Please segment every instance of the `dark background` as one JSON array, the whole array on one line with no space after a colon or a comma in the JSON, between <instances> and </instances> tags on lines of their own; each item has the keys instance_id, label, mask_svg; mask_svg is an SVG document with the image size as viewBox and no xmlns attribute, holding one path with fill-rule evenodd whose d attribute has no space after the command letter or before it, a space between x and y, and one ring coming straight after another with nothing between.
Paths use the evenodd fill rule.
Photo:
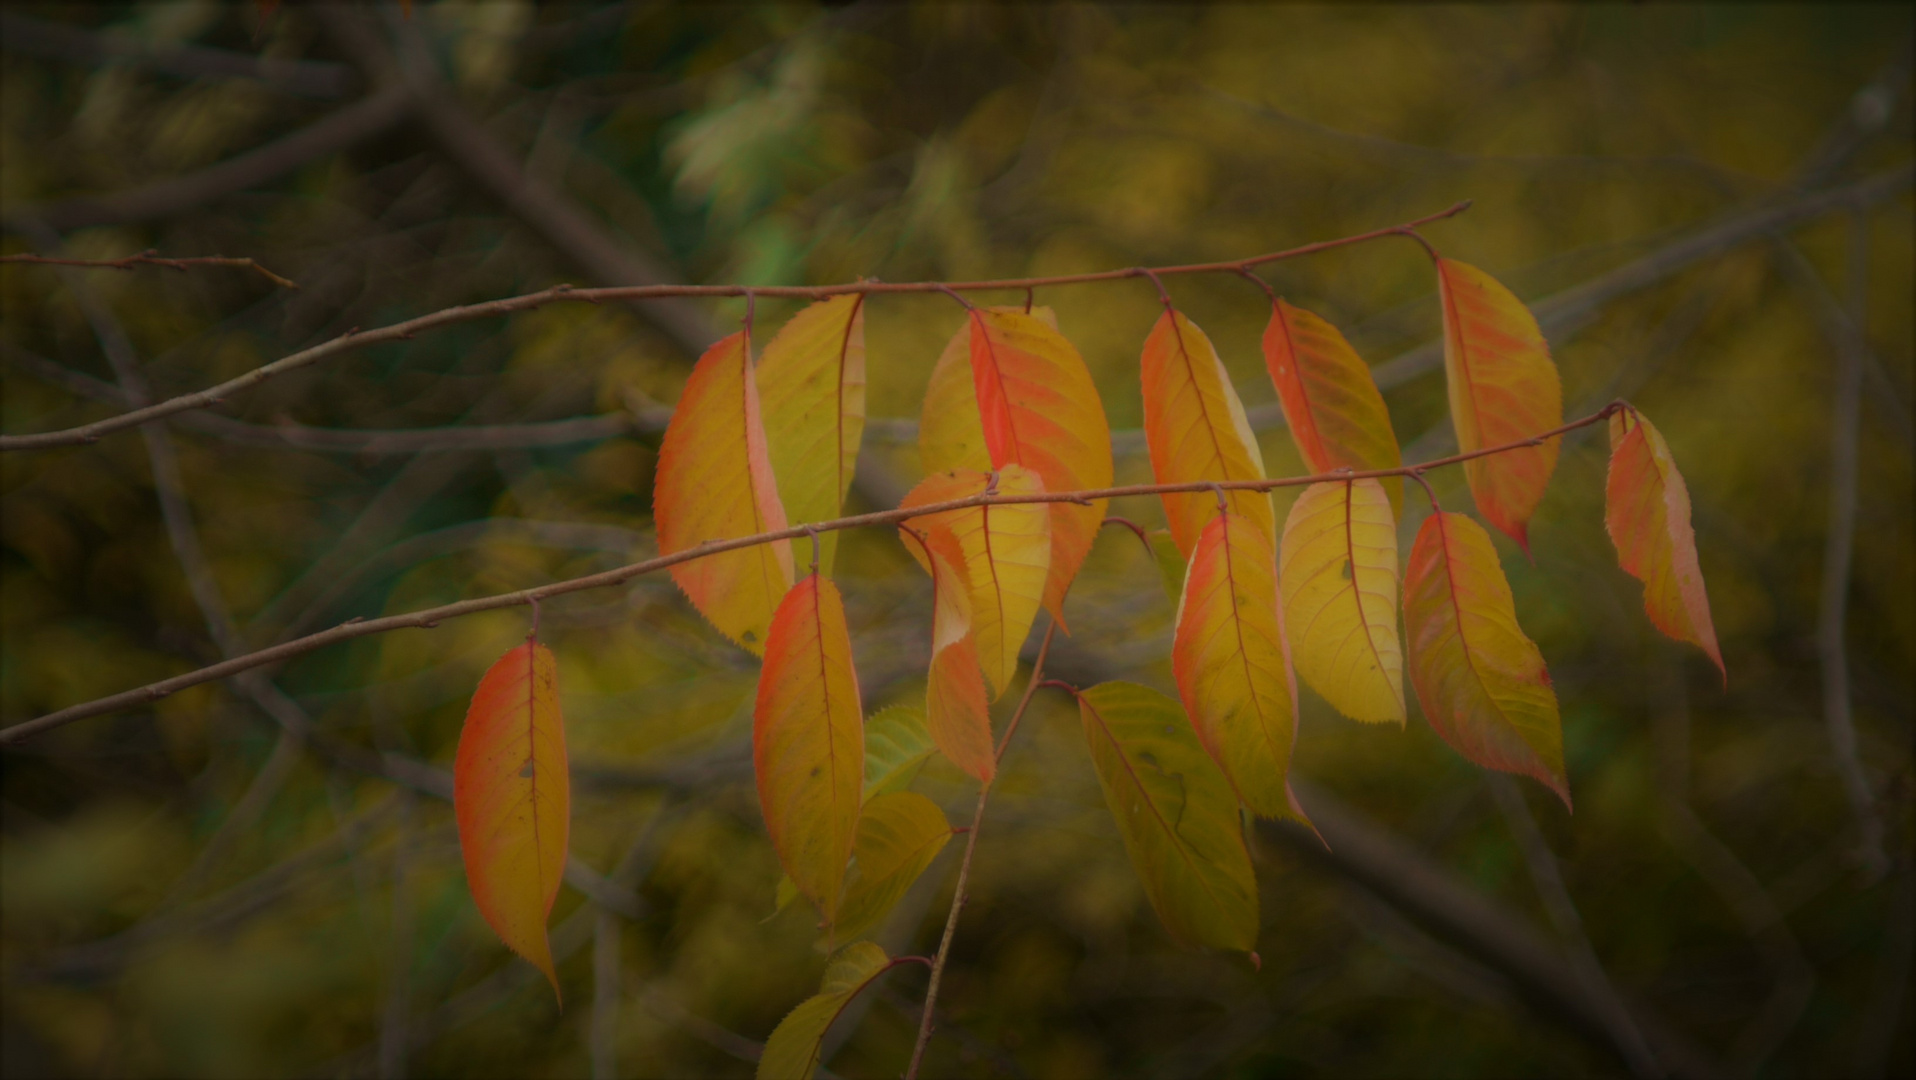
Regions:
<instances>
[{"instance_id":1,"label":"dark background","mask_svg":"<svg viewBox=\"0 0 1916 1080\"><path fill-rule=\"evenodd\" d=\"M555 284L963 279L1234 258L1398 223L1469 197L1475 208L1426 232L1443 251L1493 272L1538 310L1563 372L1569 416L1626 395L1663 429L1686 476L1729 678L1653 631L1601 528L1604 437L1572 438L1532 532L1535 564L1502 545L1523 624L1545 653L1562 703L1574 816L1534 783L1486 780L1413 716L1406 730L1359 727L1307 693L1296 767L1332 853L1283 828L1258 831L1262 966L1170 945L1129 870L1062 695L1038 696L986 819L927 1076L1906 1076L1911 1069L1912 370L1909 8L1902 6L723 5L440 3L412 6L8 4L0 30L0 207L6 252L252 256L300 289L241 270L0 268L5 432L61 428L217 382L339 333ZM521 611L366 639L33 740L0 756L0 1014L7 1076L736 1075L823 967L804 914L771 915L776 870L752 793L746 744L756 663L708 630L662 575L547 605L573 756L575 878L552 919L566 1006L492 938L465 892L443 774L477 675L525 630ZM697 351L736 324L741 302L558 305L350 353L137 433L0 459L0 711L9 724L357 616L403 611L623 564L653 551L649 490L662 418ZM1376 369L1409 461L1449 451L1433 276L1413 245L1393 239L1266 268L1277 290L1337 322ZM1108 529L1075 590L1053 673L1079 683L1120 676L1168 688L1171 605L1134 540ZM891 505L919 471L909 425L955 309L938 296L874 299L868 319L872 417L854 506ZM846 537L839 561L867 708L922 695L930 590L886 530ZM1114 429L1138 425L1137 353L1158 306L1144 282L1040 290L1095 373ZM1270 472L1301 473L1256 348L1269 305L1242 280L1177 278L1172 295L1214 339L1259 427ZM840 1076L896 1076L907 1059L925 976L899 968L828 1042ZM934 949L957 867L952 844L878 936L893 953ZM972 795L955 770L934 765L917 785L962 820ZM1120 431L1119 482L1149 479L1140 438ZM1465 508L1461 476L1442 475L1439 495ZM1153 501L1112 510L1154 524Z\"/></svg>"}]
</instances>

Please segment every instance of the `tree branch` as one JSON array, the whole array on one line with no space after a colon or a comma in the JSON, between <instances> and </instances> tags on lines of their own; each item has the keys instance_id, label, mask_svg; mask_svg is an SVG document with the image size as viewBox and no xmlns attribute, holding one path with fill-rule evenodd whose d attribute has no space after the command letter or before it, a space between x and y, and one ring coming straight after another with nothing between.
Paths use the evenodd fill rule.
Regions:
<instances>
[{"instance_id":1,"label":"tree branch","mask_svg":"<svg viewBox=\"0 0 1916 1080\"><path fill-rule=\"evenodd\" d=\"M100 260L57 258L27 253L0 256L0 263L39 264L91 268L128 270L140 265L164 266L183 272L193 266L239 267L253 270L280 287L298 289L297 283L274 273L250 258L218 256L162 257L155 251L150 249L141 253L116 259Z\"/></svg>"},{"instance_id":2,"label":"tree branch","mask_svg":"<svg viewBox=\"0 0 1916 1080\"><path fill-rule=\"evenodd\" d=\"M386 90L362 99L291 135L199 171L110 195L82 197L49 204L21 206L0 216L0 225L19 230L27 220L39 220L59 233L86 226L127 223L169 216L276 178L316 158L348 148L401 122L410 103L404 91Z\"/></svg>"},{"instance_id":3,"label":"tree branch","mask_svg":"<svg viewBox=\"0 0 1916 1080\"><path fill-rule=\"evenodd\" d=\"M1000 504L1072 502L1077 503L1128 496L1224 490L1268 491L1314 483L1413 475L1431 469L1535 445L1606 419L1620 403L1527 439L1392 469L1336 472L1262 480L1131 485L1055 493L984 495L845 517L720 541L708 541L692 548L591 575L377 619L355 619L326 630L130 690L0 729L0 747L10 746L32 736L76 720L146 704L190 686L221 679L343 641L404 628L429 628L448 618L523 605L574 592L620 584L632 578L710 555L825 531L888 525L949 510Z\"/></svg>"},{"instance_id":4,"label":"tree branch","mask_svg":"<svg viewBox=\"0 0 1916 1080\"><path fill-rule=\"evenodd\" d=\"M335 99L347 96L360 81L347 65L323 61L279 59L190 44L161 47L112 30L96 32L0 10L0 47L8 52L90 64L114 63L135 65L182 78L246 78L296 96L319 99Z\"/></svg>"},{"instance_id":5,"label":"tree branch","mask_svg":"<svg viewBox=\"0 0 1916 1080\"><path fill-rule=\"evenodd\" d=\"M352 331L243 374L211 388L79 427L40 434L0 436L0 450L36 449L89 443L100 436L167 416L220 403L228 396L280 375L360 347L403 340L440 327L529 310L560 301L651 300L680 297L738 297L752 294L785 298L820 299L852 293L873 294L1006 290L1134 279L1144 274L1238 273L1255 266L1403 233L1407 229L1459 213L1469 205L1463 203L1401 225L1235 261L1150 268L1133 268L1056 277L949 283L939 282L890 283L863 281L840 285L801 287L752 287L736 285L652 285L582 288L561 284L533 293L445 309L371 331ZM718 336L716 332L695 345L700 352Z\"/></svg>"}]
</instances>

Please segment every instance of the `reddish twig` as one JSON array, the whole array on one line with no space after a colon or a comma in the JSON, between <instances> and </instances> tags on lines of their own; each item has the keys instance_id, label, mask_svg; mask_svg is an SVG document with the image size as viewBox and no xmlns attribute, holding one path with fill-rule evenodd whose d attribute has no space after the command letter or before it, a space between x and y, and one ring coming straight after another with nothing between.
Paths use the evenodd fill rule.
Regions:
<instances>
[{"instance_id":1,"label":"reddish twig","mask_svg":"<svg viewBox=\"0 0 1916 1080\"><path fill-rule=\"evenodd\" d=\"M930 976L912 1056L904 1080L915 1080L932 1030L935 1004L960 913L966 901L966 888L977 837L991 786L990 780L982 784L971 824L966 831L966 842L950 908L939 947L930 965ZM1043 669L1057 624L1053 621L1048 626L1026 687L995 753L995 760L1001 760L1012 736L1015 732L1043 675Z\"/></svg>"},{"instance_id":2,"label":"reddish twig","mask_svg":"<svg viewBox=\"0 0 1916 1080\"><path fill-rule=\"evenodd\" d=\"M1127 279L1145 274L1237 273L1255 265L1306 255L1397 234L1400 230L1454 216L1469 207L1466 201L1412 222L1235 261L1150 268L1136 268L1049 277L960 282L883 282L868 280L829 286L653 285L583 288L561 285L533 293L446 309L378 329L351 332L242 374L219 385L78 427L45 433L0 436L0 451L49 448L90 443L104 435L184 411L207 407L278 375L310 365L355 348L411 338L420 332L458 323L535 309L552 302L662 299L680 297L771 297L818 300L845 294L915 293L944 292L970 307L960 293L970 291L1013 290Z\"/></svg>"},{"instance_id":3,"label":"reddish twig","mask_svg":"<svg viewBox=\"0 0 1916 1080\"><path fill-rule=\"evenodd\" d=\"M443 619L528 604L533 600L620 584L633 578L708 555L804 536L810 532L893 525L911 518L985 505L1064 502L1081 503L1128 496L1205 491L1216 489L1262 491L1327 482L1412 475L1427 470L1534 445L1604 420L1623 405L1619 400L1588 416L1528 438L1407 466L1260 480L1130 485L1070 492L983 495L851 516L720 541L709 541L685 550L595 574L398 615L345 623L330 629L1 729L0 748L70 722L148 703L183 689L291 658L337 642L398 629L436 626Z\"/></svg>"},{"instance_id":4,"label":"reddish twig","mask_svg":"<svg viewBox=\"0 0 1916 1080\"><path fill-rule=\"evenodd\" d=\"M153 248L138 254L110 260L67 259L25 253L0 256L0 263L42 264L90 268L128 270L144 265L167 267L183 272L193 266L233 267L253 270L280 287L298 289L297 283L275 273L248 257L205 256L185 257L161 257Z\"/></svg>"}]
</instances>

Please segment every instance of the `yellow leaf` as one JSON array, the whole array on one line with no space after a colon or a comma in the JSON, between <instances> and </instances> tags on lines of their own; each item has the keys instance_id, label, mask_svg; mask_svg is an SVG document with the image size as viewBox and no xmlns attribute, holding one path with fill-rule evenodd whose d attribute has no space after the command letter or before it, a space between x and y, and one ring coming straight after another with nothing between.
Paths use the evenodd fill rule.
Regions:
<instances>
[{"instance_id":1,"label":"yellow leaf","mask_svg":"<svg viewBox=\"0 0 1916 1080\"><path fill-rule=\"evenodd\" d=\"M1027 503L969 507L910 518L901 525L901 537L913 529L924 534L934 549L943 549L965 584L972 636L976 644L978 663L996 698L1003 695L1016 671L1019 653L1047 588L1049 559L1056 553L1048 531L1056 524L1045 503ZM929 476L904 497L903 508L959 499L984 493L993 482L988 474L962 471ZM999 495L1035 494L1044 490L1035 474L1016 465L1006 465L997 475L996 490ZM931 568L921 545L907 538L906 546L928 573Z\"/></svg>"},{"instance_id":2,"label":"yellow leaf","mask_svg":"<svg viewBox=\"0 0 1916 1080\"><path fill-rule=\"evenodd\" d=\"M1141 360L1145 433L1157 484L1265 479L1261 453L1236 392L1209 339L1181 313L1167 310L1158 320L1145 343ZM1216 515L1216 496L1210 492L1161 494L1171 533L1186 557L1195 549L1199 535ZM1275 543L1275 527L1270 495L1258 491L1231 491L1226 496L1231 512L1246 519Z\"/></svg>"},{"instance_id":3,"label":"yellow leaf","mask_svg":"<svg viewBox=\"0 0 1916 1080\"><path fill-rule=\"evenodd\" d=\"M746 336L740 332L719 341L700 359L690 375L661 444L654 491L654 509L660 554L676 554L706 541L736 538L786 528L787 522L770 465ZM789 542L782 540L698 558L670 567L671 575L693 604L720 632L753 653L761 656L772 615L794 579Z\"/></svg>"},{"instance_id":4,"label":"yellow leaf","mask_svg":"<svg viewBox=\"0 0 1916 1080\"><path fill-rule=\"evenodd\" d=\"M1398 574L1396 531L1388 496L1377 480L1312 484L1291 507L1283 536L1280 575L1286 625L1294 631L1296 671L1333 706L1354 720L1403 723L1406 716L1402 679L1402 655L1397 634Z\"/></svg>"},{"instance_id":5,"label":"yellow leaf","mask_svg":"<svg viewBox=\"0 0 1916 1080\"><path fill-rule=\"evenodd\" d=\"M865 726L865 771L863 797L866 802L878 794L904 790L910 784L934 749L922 710L913 705L898 705L881 709L868 719Z\"/></svg>"},{"instance_id":6,"label":"yellow leaf","mask_svg":"<svg viewBox=\"0 0 1916 1080\"><path fill-rule=\"evenodd\" d=\"M790 319L767 346L755 372L769 458L783 505L791 524L818 522L838 517L853 478L865 420L866 387L863 294L850 294L816 302ZM837 532L820 534L820 569L829 575L834 560Z\"/></svg>"},{"instance_id":7,"label":"yellow leaf","mask_svg":"<svg viewBox=\"0 0 1916 1080\"><path fill-rule=\"evenodd\" d=\"M753 757L761 808L780 864L802 894L818 907L826 923L835 918L858 818L864 773L863 718L843 608L837 587L828 579L813 573L794 585L778 608L771 627L754 710Z\"/></svg>"},{"instance_id":8,"label":"yellow leaf","mask_svg":"<svg viewBox=\"0 0 1916 1080\"><path fill-rule=\"evenodd\" d=\"M1295 738L1296 692L1280 608L1272 547L1265 533L1253 522L1233 513L1214 512L1191 557L1179 604L1172 657L1179 692L1199 741L1228 777L1239 799L1259 815L1304 818L1288 787L1288 767Z\"/></svg>"}]
</instances>

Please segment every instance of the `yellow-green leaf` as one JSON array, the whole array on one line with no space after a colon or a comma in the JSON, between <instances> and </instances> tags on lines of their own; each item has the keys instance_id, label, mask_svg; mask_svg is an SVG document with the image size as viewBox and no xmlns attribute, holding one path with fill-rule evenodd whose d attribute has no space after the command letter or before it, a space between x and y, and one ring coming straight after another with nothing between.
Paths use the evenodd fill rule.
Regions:
<instances>
[{"instance_id":1,"label":"yellow-green leaf","mask_svg":"<svg viewBox=\"0 0 1916 1080\"><path fill-rule=\"evenodd\" d=\"M724 337L702 356L691 373L661 443L654 490L654 512L660 553L669 555L688 550L705 541L736 538L786 528L787 521L770 464L745 333ZM673 565L669 572L696 608L732 641L761 656L772 615L794 579L789 542L782 540L712 555Z\"/></svg>"},{"instance_id":2,"label":"yellow-green leaf","mask_svg":"<svg viewBox=\"0 0 1916 1080\"><path fill-rule=\"evenodd\" d=\"M910 784L934 750L923 711L915 705L897 705L881 709L868 719L865 726L865 760L864 799L868 801L877 794L902 791Z\"/></svg>"},{"instance_id":3,"label":"yellow-green leaf","mask_svg":"<svg viewBox=\"0 0 1916 1080\"><path fill-rule=\"evenodd\" d=\"M1532 776L1552 788L1569 807L1571 801L1564 767L1560 711L1540 652L1517 624L1513 596L1487 532L1466 515L1438 511L1426 519L1413 545L1405 577L1405 617L1411 678L1424 713L1437 733L1468 759L1487 768Z\"/></svg>"},{"instance_id":4,"label":"yellow-green leaf","mask_svg":"<svg viewBox=\"0 0 1916 1080\"><path fill-rule=\"evenodd\" d=\"M1140 685L1109 681L1077 695L1087 742L1107 801L1133 865L1156 912L1171 935L1183 943L1248 951L1255 945L1259 924L1256 882L1242 835L1236 800L1226 779L1198 742L1182 709L1170 698Z\"/></svg>"},{"instance_id":5,"label":"yellow-green leaf","mask_svg":"<svg viewBox=\"0 0 1916 1080\"><path fill-rule=\"evenodd\" d=\"M810 1080L819 1064L821 1045L827 1029L854 997L892 965L883 948L868 942L858 942L840 949L828 963L819 993L799 1004L783 1019L768 1038L756 1072L757 1080Z\"/></svg>"},{"instance_id":6,"label":"yellow-green leaf","mask_svg":"<svg viewBox=\"0 0 1916 1080\"><path fill-rule=\"evenodd\" d=\"M1145 341L1141 362L1145 432L1157 484L1172 484L1202 481L1264 480L1262 455L1238 396L1208 337L1182 313L1166 310ZM1171 533L1186 557L1195 549L1200 534L1216 515L1216 496L1210 492L1161 494ZM1255 491L1231 491L1226 496L1230 510L1263 531L1274 547L1276 534L1270 495Z\"/></svg>"},{"instance_id":7,"label":"yellow-green leaf","mask_svg":"<svg viewBox=\"0 0 1916 1080\"><path fill-rule=\"evenodd\" d=\"M864 295L848 294L816 302L790 319L766 347L755 372L770 463L787 518L794 525L838 518L853 477L865 420ZM820 569L831 573L838 533L820 533Z\"/></svg>"},{"instance_id":8,"label":"yellow-green leaf","mask_svg":"<svg viewBox=\"0 0 1916 1080\"><path fill-rule=\"evenodd\" d=\"M1148 543L1167 595L1173 604L1178 603L1182 594L1188 561L1168 529L1153 529L1147 535Z\"/></svg>"},{"instance_id":9,"label":"yellow-green leaf","mask_svg":"<svg viewBox=\"0 0 1916 1080\"><path fill-rule=\"evenodd\" d=\"M1240 800L1261 816L1304 818L1289 789L1288 768L1296 730L1296 692L1281 613L1272 545L1264 531L1251 519L1214 511L1192 554L1178 609L1172 656L1178 690L1200 743L1223 770Z\"/></svg>"},{"instance_id":10,"label":"yellow-green leaf","mask_svg":"<svg viewBox=\"0 0 1916 1080\"><path fill-rule=\"evenodd\" d=\"M839 940L849 940L869 931L880 922L950 840L952 830L943 810L922 795L909 791L874 796L863 807L856 836L853 867L832 936Z\"/></svg>"},{"instance_id":11,"label":"yellow-green leaf","mask_svg":"<svg viewBox=\"0 0 1916 1080\"><path fill-rule=\"evenodd\" d=\"M1406 714L1402 681L1402 655L1397 634L1398 570L1396 532L1388 496L1377 480L1311 484L1292 506L1283 535L1280 574L1286 626L1292 629L1296 669L1310 685L1340 712L1359 721L1404 723Z\"/></svg>"},{"instance_id":12,"label":"yellow-green leaf","mask_svg":"<svg viewBox=\"0 0 1916 1080\"><path fill-rule=\"evenodd\" d=\"M762 811L779 861L802 895L816 905L827 923L835 918L856 829L863 781L863 718L842 601L833 582L814 572L792 587L773 618L754 711L754 766Z\"/></svg>"}]
</instances>

